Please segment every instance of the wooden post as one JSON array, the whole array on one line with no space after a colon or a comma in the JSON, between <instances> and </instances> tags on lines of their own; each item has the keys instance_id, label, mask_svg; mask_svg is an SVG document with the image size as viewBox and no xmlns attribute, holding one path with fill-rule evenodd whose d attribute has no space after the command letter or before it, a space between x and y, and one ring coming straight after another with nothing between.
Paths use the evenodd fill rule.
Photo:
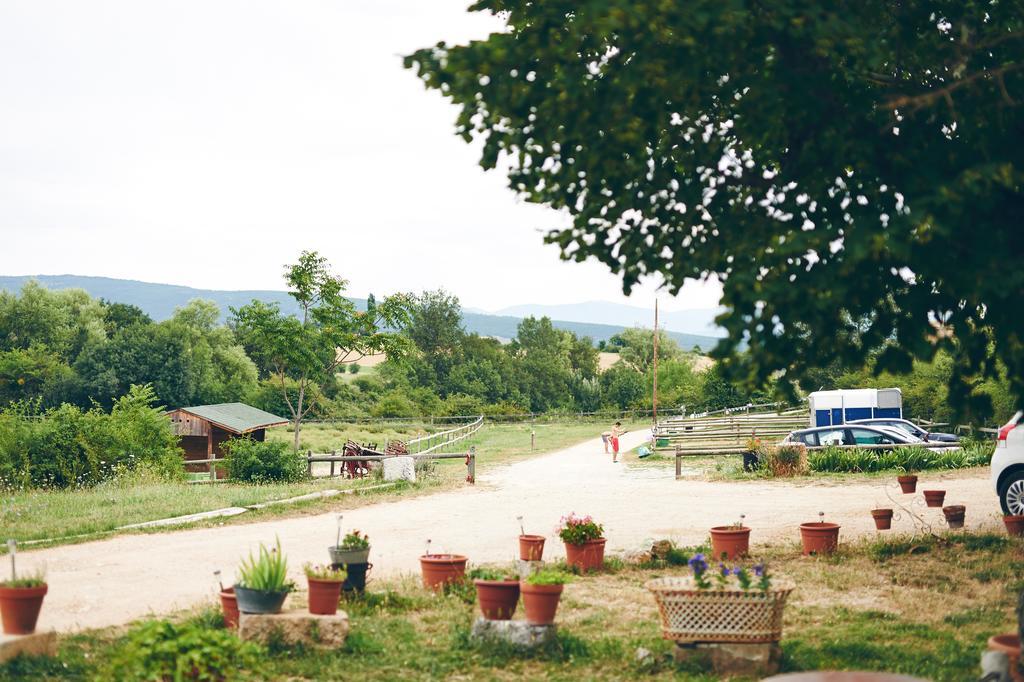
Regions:
<instances>
[{"instance_id":1,"label":"wooden post","mask_svg":"<svg viewBox=\"0 0 1024 682\"><path fill-rule=\"evenodd\" d=\"M652 420L654 425L657 426L657 384L658 362L658 301L656 297L655 301L654 324L653 351L653 373L652 396Z\"/></svg>"},{"instance_id":2,"label":"wooden post","mask_svg":"<svg viewBox=\"0 0 1024 682\"><path fill-rule=\"evenodd\" d=\"M307 473L308 477L312 478L313 474L313 463L311 458L312 454L311 450L307 452Z\"/></svg>"},{"instance_id":3,"label":"wooden post","mask_svg":"<svg viewBox=\"0 0 1024 682\"><path fill-rule=\"evenodd\" d=\"M330 463L330 476L332 479L335 475L335 462L333 459ZM336 456L336 450L332 450L330 454L332 457Z\"/></svg>"},{"instance_id":4,"label":"wooden post","mask_svg":"<svg viewBox=\"0 0 1024 682\"><path fill-rule=\"evenodd\" d=\"M209 473L211 481L216 481L216 468L214 463L212 462L213 456L213 429L212 425L208 425L207 444L207 459L212 461L208 462Z\"/></svg>"},{"instance_id":5,"label":"wooden post","mask_svg":"<svg viewBox=\"0 0 1024 682\"><path fill-rule=\"evenodd\" d=\"M475 471L476 457L475 446L471 446L469 451L468 466L468 483L475 484Z\"/></svg>"},{"instance_id":6,"label":"wooden post","mask_svg":"<svg viewBox=\"0 0 1024 682\"><path fill-rule=\"evenodd\" d=\"M535 448L535 431L531 429L531 450L532 452Z\"/></svg>"},{"instance_id":7,"label":"wooden post","mask_svg":"<svg viewBox=\"0 0 1024 682\"><path fill-rule=\"evenodd\" d=\"M675 476L676 480L680 480L682 478L681 463L681 458L680 445L677 444L675 450Z\"/></svg>"}]
</instances>

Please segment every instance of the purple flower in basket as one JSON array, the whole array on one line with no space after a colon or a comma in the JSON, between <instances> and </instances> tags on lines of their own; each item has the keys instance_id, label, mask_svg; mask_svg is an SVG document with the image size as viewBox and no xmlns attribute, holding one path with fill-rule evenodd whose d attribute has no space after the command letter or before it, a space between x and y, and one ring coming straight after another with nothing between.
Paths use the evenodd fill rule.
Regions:
<instances>
[{"instance_id":1,"label":"purple flower in basket","mask_svg":"<svg viewBox=\"0 0 1024 682\"><path fill-rule=\"evenodd\" d=\"M692 557L688 562L695 575L699 576L706 572L708 565L703 554L699 553Z\"/></svg>"}]
</instances>

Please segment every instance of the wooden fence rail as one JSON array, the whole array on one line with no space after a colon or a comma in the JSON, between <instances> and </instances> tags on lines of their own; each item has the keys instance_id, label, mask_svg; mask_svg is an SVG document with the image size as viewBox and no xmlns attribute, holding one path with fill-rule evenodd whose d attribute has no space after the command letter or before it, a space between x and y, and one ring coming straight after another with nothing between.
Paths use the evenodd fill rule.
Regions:
<instances>
[{"instance_id":1,"label":"wooden fence rail","mask_svg":"<svg viewBox=\"0 0 1024 682\"><path fill-rule=\"evenodd\" d=\"M483 415L476 417L473 421L448 430L426 435L409 441L405 444L411 453L420 454L426 454L436 450L442 450L475 434L483 425Z\"/></svg>"}]
</instances>

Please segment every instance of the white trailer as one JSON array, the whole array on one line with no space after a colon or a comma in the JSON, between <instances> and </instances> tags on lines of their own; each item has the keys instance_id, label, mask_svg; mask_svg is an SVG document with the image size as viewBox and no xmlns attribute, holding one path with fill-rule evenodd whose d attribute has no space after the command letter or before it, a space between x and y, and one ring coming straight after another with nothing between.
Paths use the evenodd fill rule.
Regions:
<instances>
[{"instance_id":1,"label":"white trailer","mask_svg":"<svg viewBox=\"0 0 1024 682\"><path fill-rule=\"evenodd\" d=\"M810 426L827 426L846 423L854 420L876 418L902 418L902 394L900 388L886 388L882 389L854 389L819 391L809 394L808 401L810 412Z\"/></svg>"}]
</instances>

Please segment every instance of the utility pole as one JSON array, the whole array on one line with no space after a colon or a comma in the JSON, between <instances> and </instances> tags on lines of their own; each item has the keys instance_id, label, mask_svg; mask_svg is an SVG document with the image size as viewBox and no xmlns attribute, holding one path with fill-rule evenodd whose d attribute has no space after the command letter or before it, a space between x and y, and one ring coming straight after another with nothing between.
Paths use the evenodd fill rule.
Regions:
<instances>
[{"instance_id":1,"label":"utility pole","mask_svg":"<svg viewBox=\"0 0 1024 682\"><path fill-rule=\"evenodd\" d=\"M655 426L657 425L657 397L658 363L658 301L656 297L655 302L654 325L653 350L653 376L652 399L652 419Z\"/></svg>"}]
</instances>

